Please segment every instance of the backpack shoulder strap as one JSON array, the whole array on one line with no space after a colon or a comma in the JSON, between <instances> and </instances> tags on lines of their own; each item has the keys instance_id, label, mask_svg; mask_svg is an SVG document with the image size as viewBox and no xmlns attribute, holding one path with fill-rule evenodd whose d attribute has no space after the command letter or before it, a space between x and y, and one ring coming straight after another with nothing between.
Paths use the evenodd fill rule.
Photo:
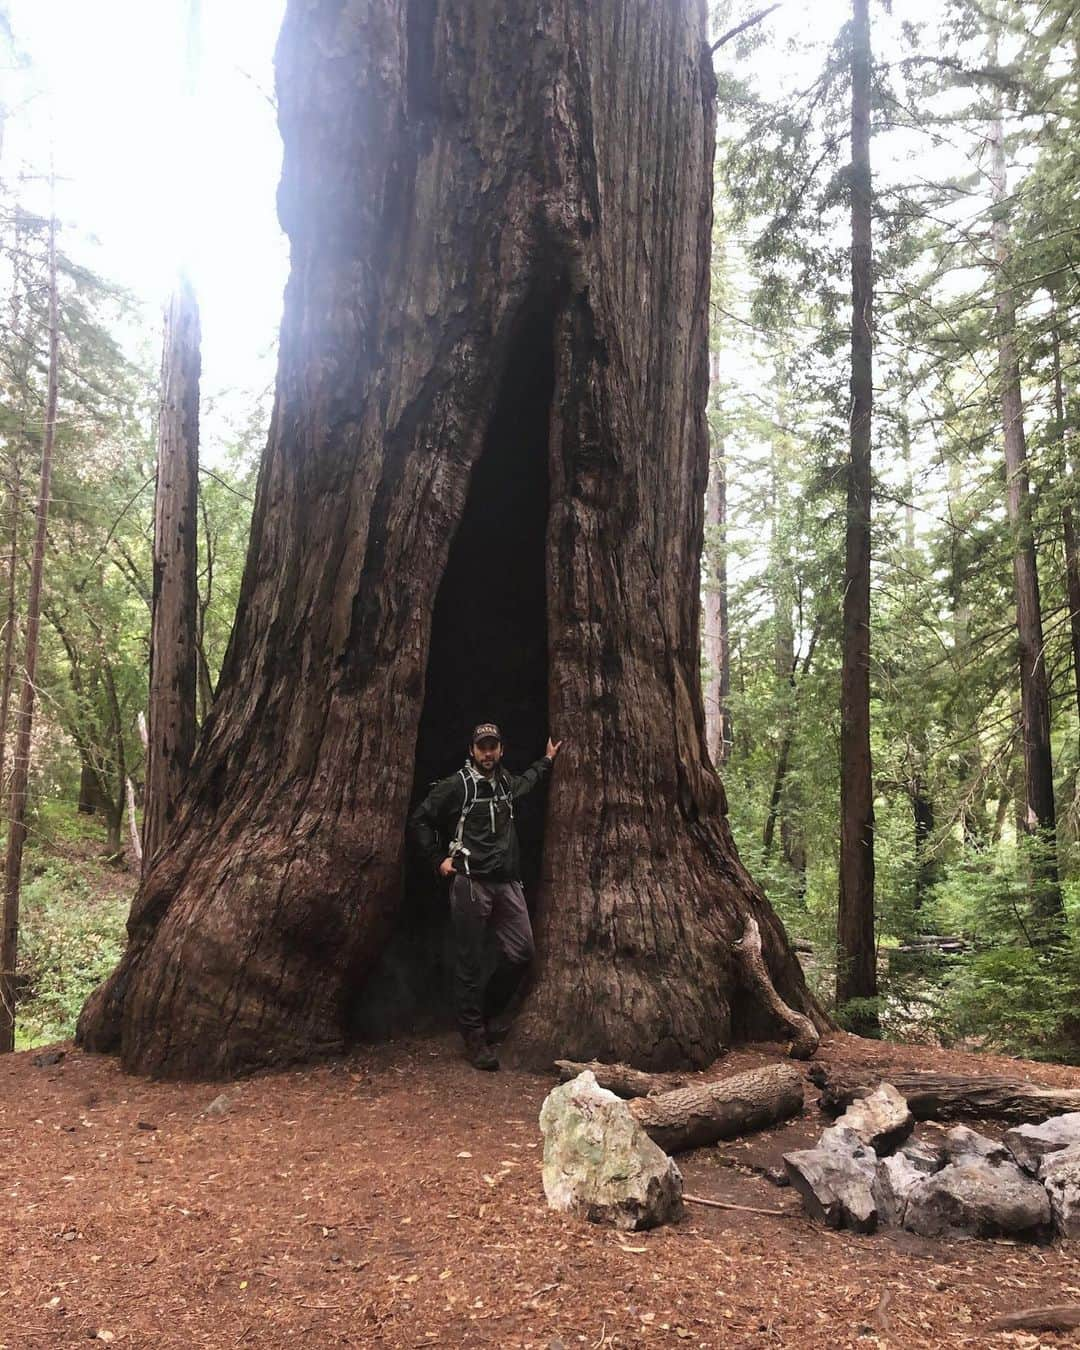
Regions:
<instances>
[{"instance_id":1,"label":"backpack shoulder strap","mask_svg":"<svg viewBox=\"0 0 1080 1350\"><path fill-rule=\"evenodd\" d=\"M476 774L467 763L458 773L463 785L463 801L455 833L450 848L451 854L463 851L463 838L465 822L468 815L477 798Z\"/></svg>"}]
</instances>

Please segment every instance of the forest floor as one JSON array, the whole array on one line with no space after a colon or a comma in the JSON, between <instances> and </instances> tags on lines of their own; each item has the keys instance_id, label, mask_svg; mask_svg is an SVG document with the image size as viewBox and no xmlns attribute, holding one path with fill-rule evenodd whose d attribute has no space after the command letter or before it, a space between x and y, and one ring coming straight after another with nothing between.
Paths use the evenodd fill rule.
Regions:
<instances>
[{"instance_id":1,"label":"forest floor","mask_svg":"<svg viewBox=\"0 0 1080 1350\"><path fill-rule=\"evenodd\" d=\"M541 1188L537 1113L554 1080L513 1070L481 1075L461 1061L456 1041L448 1036L366 1048L340 1062L222 1085L154 1083L124 1076L113 1059L84 1055L67 1044L62 1061L38 1065L32 1052L4 1057L0 1073L0 1350L77 1345L94 1339L124 1347L534 1347L538 1350L677 1345L694 1347L1023 1346L1063 1344L1064 1337L986 1333L989 1318L1022 1307L1080 1301L1080 1262L1069 1248L980 1241L939 1243L892 1231L866 1237L820 1230L805 1217L793 1191L775 1189L752 1170L815 1137L825 1123L809 1087L807 1112L787 1126L679 1157L688 1193L783 1212L783 1217L689 1206L684 1223L630 1236L548 1211ZM1022 1074L1047 1085L1080 1086L1080 1069L870 1042L836 1033L820 1053L829 1062ZM756 1046L733 1053L716 1067L720 1076L778 1058L781 1046Z\"/></svg>"}]
</instances>

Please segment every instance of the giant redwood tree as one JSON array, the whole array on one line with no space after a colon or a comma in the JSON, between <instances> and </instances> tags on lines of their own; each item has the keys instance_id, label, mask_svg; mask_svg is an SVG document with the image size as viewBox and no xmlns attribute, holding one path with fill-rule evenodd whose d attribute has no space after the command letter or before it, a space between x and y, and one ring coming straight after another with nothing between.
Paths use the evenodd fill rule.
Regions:
<instances>
[{"instance_id":1,"label":"giant redwood tree","mask_svg":"<svg viewBox=\"0 0 1080 1350\"><path fill-rule=\"evenodd\" d=\"M743 975L735 941L756 916L773 980L788 1002L818 1017L779 922L737 859L721 788L707 757L699 679L699 568L708 445L705 417L714 89L701 0L504 0L291 0L278 49L279 118L286 149L278 208L292 244L277 392L233 638L175 821L132 906L126 955L79 1020L84 1045L119 1050L128 1069L172 1075L225 1073L338 1047L401 904L405 821L413 792L458 763L471 719L493 716L525 757L551 732L567 739L534 842L539 969L514 1035L530 1057L619 1057L647 1066L707 1062L730 1037L776 1027Z\"/></svg>"}]
</instances>

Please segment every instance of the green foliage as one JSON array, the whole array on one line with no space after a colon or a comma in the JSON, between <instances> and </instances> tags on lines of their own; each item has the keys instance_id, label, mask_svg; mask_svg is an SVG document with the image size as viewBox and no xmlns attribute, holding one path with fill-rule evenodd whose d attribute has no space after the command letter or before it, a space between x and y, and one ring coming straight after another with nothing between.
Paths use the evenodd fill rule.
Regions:
<instances>
[{"instance_id":1,"label":"green foliage","mask_svg":"<svg viewBox=\"0 0 1080 1350\"><path fill-rule=\"evenodd\" d=\"M1080 945L1074 935L1062 946L1039 949L1023 946L991 948L962 962L947 986L943 1003L949 1036L990 1050L1037 1059L1075 1061L1080 1055Z\"/></svg>"},{"instance_id":2,"label":"green foliage","mask_svg":"<svg viewBox=\"0 0 1080 1350\"><path fill-rule=\"evenodd\" d=\"M1012 536L1005 509L995 295L1003 275L1014 287L1047 665L1051 686L1058 821L1058 866L1066 894L1078 887L1080 742L1062 538L1062 510L1075 505L1080 437L1076 164L1080 133L1080 63L1066 3L994 7L953 0L919 25L897 22L874 7L875 363L871 699L875 799L876 925L882 993L873 1006L844 1008L839 1017L862 1024L873 1011L888 1034L953 1040L1058 1055L1079 1053L1064 1012L1075 988L1069 948L1047 946L1040 917L1038 844L1024 837ZM722 62L719 84L717 217L722 230L723 286L711 338L722 379L709 418L726 458L727 528L707 548L725 551L729 588L733 748L723 769L736 843L792 934L814 942L811 982L829 998L834 975L839 801L839 684L849 340L846 31L827 32L792 13L788 48L771 33L772 66ZM987 177L986 130L1004 101L1009 199L995 206ZM900 951L912 938L931 933L962 935L969 947L962 956ZM1006 218L1012 256L997 262L989 226ZM778 72L792 46L801 53L786 75Z\"/></svg>"},{"instance_id":3,"label":"green foliage","mask_svg":"<svg viewBox=\"0 0 1080 1350\"><path fill-rule=\"evenodd\" d=\"M120 957L125 939L124 927L136 876L102 864L86 847L87 817L68 820L55 810L47 814L49 825L63 824L66 839L46 843L38 828L34 833L35 846L26 852L22 892L19 973L25 983L17 1010L17 1049L22 1049L70 1037L83 1002L94 987L106 977Z\"/></svg>"}]
</instances>

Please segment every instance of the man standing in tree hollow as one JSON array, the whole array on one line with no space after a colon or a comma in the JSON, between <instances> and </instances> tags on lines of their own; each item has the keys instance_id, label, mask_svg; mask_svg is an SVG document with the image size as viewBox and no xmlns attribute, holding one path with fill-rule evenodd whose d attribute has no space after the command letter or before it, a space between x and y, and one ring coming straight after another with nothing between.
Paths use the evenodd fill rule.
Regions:
<instances>
[{"instance_id":1,"label":"man standing in tree hollow","mask_svg":"<svg viewBox=\"0 0 1080 1350\"><path fill-rule=\"evenodd\" d=\"M512 804L545 778L562 744L548 739L546 754L518 777L501 768L503 745L500 729L491 722L478 724L472 735L469 756L463 769L435 784L410 818L410 832L417 847L440 876L453 878L450 897L455 943L454 995L457 1016L470 1063L479 1069L496 1070L499 1066L485 1027L482 967L485 932L490 927L504 959L519 975L534 954L533 934L520 878L520 854Z\"/></svg>"}]
</instances>

